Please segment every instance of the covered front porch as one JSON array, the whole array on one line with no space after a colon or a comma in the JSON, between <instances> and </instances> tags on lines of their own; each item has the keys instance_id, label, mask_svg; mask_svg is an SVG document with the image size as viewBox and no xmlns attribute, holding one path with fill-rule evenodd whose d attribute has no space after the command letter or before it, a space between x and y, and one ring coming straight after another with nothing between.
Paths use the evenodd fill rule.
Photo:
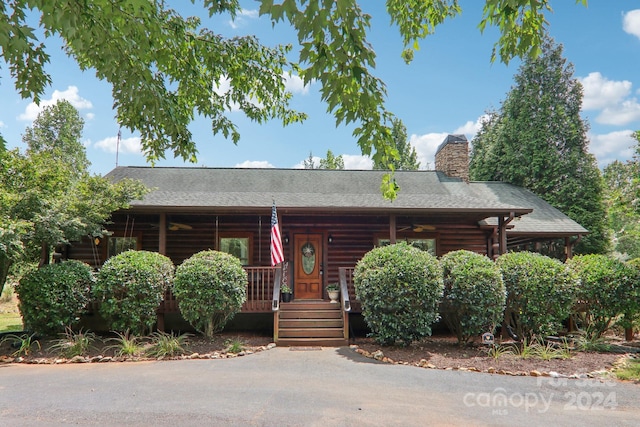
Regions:
<instances>
[{"instance_id":1,"label":"covered front porch","mask_svg":"<svg viewBox=\"0 0 640 427\"><path fill-rule=\"evenodd\" d=\"M330 346L347 345L349 341L349 313L359 314L361 307L356 298L353 283L353 267L340 267L339 272L340 297L337 303L331 303L326 295L319 299L297 298L294 293L292 302L282 302L281 286L286 280L289 264L276 267L243 267L248 274L247 291L247 299L241 308L241 314L273 313L273 326L274 342L279 345L317 345ZM169 288L158 309L157 330L169 329L165 323L165 317L179 314L178 302Z\"/></svg>"}]
</instances>

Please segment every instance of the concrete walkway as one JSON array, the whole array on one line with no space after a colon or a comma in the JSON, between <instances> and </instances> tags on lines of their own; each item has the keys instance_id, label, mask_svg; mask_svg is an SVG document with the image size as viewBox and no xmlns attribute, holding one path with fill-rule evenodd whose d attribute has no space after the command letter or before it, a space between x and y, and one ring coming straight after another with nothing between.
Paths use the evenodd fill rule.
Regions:
<instances>
[{"instance_id":1,"label":"concrete walkway","mask_svg":"<svg viewBox=\"0 0 640 427\"><path fill-rule=\"evenodd\" d=\"M504 376L466 372L435 370L384 364L363 357L349 349L277 348L237 359L63 365L0 365L0 425L13 426L37 425L182 426L328 426L529 425L550 426L554 425L635 426L640 425L640 386L617 382Z\"/></svg>"}]
</instances>

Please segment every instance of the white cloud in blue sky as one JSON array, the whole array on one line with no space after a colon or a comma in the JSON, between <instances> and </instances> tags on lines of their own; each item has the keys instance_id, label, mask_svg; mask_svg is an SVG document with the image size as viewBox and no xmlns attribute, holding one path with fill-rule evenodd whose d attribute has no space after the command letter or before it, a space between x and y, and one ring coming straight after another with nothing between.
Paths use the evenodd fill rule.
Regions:
<instances>
[{"instance_id":1,"label":"white cloud in blue sky","mask_svg":"<svg viewBox=\"0 0 640 427\"><path fill-rule=\"evenodd\" d=\"M41 101L39 105L32 102L28 104L24 112L18 116L19 120L28 121L33 121L43 109L44 107L56 104L60 100L66 100L77 109L81 112L86 109L91 109L93 106L91 102L79 95L79 90L77 86L69 86L65 91L54 90L50 98Z\"/></svg>"},{"instance_id":2,"label":"white cloud in blue sky","mask_svg":"<svg viewBox=\"0 0 640 427\"><path fill-rule=\"evenodd\" d=\"M229 26L233 29L237 29L242 28L250 24L250 21L255 20L259 18L259 14L258 10L248 9L243 9L236 15L235 19L233 19L228 21Z\"/></svg>"},{"instance_id":3,"label":"white cloud in blue sky","mask_svg":"<svg viewBox=\"0 0 640 427\"><path fill-rule=\"evenodd\" d=\"M636 9L628 12L624 14L623 19L623 30L629 34L633 35L640 39L640 9Z\"/></svg>"}]
</instances>

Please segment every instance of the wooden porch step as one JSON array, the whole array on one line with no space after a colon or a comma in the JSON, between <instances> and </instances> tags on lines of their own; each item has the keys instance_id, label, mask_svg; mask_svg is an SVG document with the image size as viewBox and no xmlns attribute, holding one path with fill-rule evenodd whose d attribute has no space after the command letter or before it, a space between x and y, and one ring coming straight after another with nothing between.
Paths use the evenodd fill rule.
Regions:
<instances>
[{"instance_id":1,"label":"wooden porch step","mask_svg":"<svg viewBox=\"0 0 640 427\"><path fill-rule=\"evenodd\" d=\"M337 318L333 318L328 319L324 318L294 318L290 319L281 317L279 323L279 329L296 328L342 328L343 324L343 321L341 317Z\"/></svg>"},{"instance_id":2,"label":"wooden porch step","mask_svg":"<svg viewBox=\"0 0 640 427\"><path fill-rule=\"evenodd\" d=\"M334 328L284 328L279 330L279 338L294 338L292 337L301 338L342 338L344 332L342 327L338 327Z\"/></svg>"},{"instance_id":3,"label":"wooden porch step","mask_svg":"<svg viewBox=\"0 0 640 427\"><path fill-rule=\"evenodd\" d=\"M341 309L340 304L336 303L332 303L327 301L317 300L319 301L297 301L286 303L280 303L280 311L287 311L294 310L292 311L307 310L327 310L340 311Z\"/></svg>"},{"instance_id":4,"label":"wooden porch step","mask_svg":"<svg viewBox=\"0 0 640 427\"><path fill-rule=\"evenodd\" d=\"M280 319L342 319L342 312L338 310L285 310L280 313Z\"/></svg>"},{"instance_id":5,"label":"wooden porch step","mask_svg":"<svg viewBox=\"0 0 640 427\"><path fill-rule=\"evenodd\" d=\"M345 339L345 324L341 305L322 300L312 301L306 300L280 304L280 308L276 314L278 332L275 345L284 346L339 346L348 345L348 339Z\"/></svg>"},{"instance_id":6,"label":"wooden porch step","mask_svg":"<svg viewBox=\"0 0 640 427\"><path fill-rule=\"evenodd\" d=\"M337 347L346 346L349 344L347 340L343 338L339 339L325 338L280 338L276 344L277 346L284 347L310 346L331 347Z\"/></svg>"}]
</instances>

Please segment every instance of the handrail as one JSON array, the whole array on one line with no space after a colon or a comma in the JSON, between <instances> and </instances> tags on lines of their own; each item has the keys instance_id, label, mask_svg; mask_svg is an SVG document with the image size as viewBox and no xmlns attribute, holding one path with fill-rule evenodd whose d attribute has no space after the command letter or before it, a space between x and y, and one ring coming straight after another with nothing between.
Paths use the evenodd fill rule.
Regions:
<instances>
[{"instance_id":1,"label":"handrail","mask_svg":"<svg viewBox=\"0 0 640 427\"><path fill-rule=\"evenodd\" d=\"M275 272L274 283L272 301L272 311L279 311L280 290L282 275L282 267L278 268Z\"/></svg>"},{"instance_id":2,"label":"handrail","mask_svg":"<svg viewBox=\"0 0 640 427\"><path fill-rule=\"evenodd\" d=\"M348 312L351 310L351 306L350 302L348 289L346 277L346 270L342 268L339 269L339 274L340 292L343 311Z\"/></svg>"}]
</instances>

